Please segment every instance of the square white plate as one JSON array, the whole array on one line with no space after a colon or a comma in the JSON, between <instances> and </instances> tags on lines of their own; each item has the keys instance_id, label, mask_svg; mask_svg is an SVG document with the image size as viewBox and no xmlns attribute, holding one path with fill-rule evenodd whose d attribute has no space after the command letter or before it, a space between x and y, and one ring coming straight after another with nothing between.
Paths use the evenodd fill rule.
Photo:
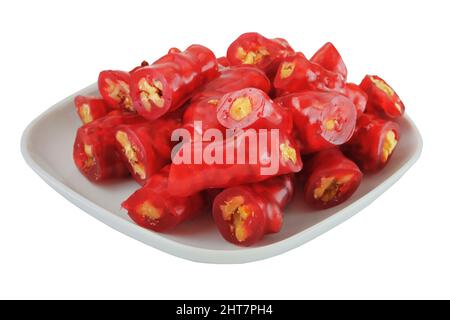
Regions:
<instances>
[{"instance_id":1,"label":"square white plate","mask_svg":"<svg viewBox=\"0 0 450 320\"><path fill-rule=\"evenodd\" d=\"M21 148L24 158L31 168L59 193L86 212L113 228L133 238L172 255L199 262L214 263L243 263L272 257L297 247L325 232L354 215L372 202L398 180L419 158L422 148L422 140L420 134L412 121L406 116L400 122L402 137L390 162L381 172L374 175L365 176L360 187L350 200L336 207L321 211L313 211L302 204L301 195L296 195L296 200L286 209L284 227L280 233L267 236L257 246L246 248L235 246L224 241L214 226L211 216L207 214L179 226L169 233L161 234L144 229L136 225L119 206L139 186L131 180L99 185L93 184L87 180L79 173L72 160L72 148L75 134L80 122L74 110L73 97L78 94L87 95L97 94L97 88L94 84L67 98L49 109L32 122L26 129L22 138Z\"/></svg>"}]
</instances>

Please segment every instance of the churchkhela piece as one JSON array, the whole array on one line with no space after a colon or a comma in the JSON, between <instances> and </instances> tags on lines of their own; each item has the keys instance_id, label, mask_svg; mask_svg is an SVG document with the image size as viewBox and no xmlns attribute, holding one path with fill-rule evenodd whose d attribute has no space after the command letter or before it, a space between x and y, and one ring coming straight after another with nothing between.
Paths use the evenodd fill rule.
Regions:
<instances>
[{"instance_id":1,"label":"churchkhela piece","mask_svg":"<svg viewBox=\"0 0 450 320\"><path fill-rule=\"evenodd\" d=\"M257 183L227 188L216 196L213 205L213 217L217 227L223 237L228 241L237 245L248 246L254 244L262 239L265 234L276 233L280 231L283 223L283 210L292 198L294 191L294 183L293 175L282 175Z\"/></svg>"}]
</instances>

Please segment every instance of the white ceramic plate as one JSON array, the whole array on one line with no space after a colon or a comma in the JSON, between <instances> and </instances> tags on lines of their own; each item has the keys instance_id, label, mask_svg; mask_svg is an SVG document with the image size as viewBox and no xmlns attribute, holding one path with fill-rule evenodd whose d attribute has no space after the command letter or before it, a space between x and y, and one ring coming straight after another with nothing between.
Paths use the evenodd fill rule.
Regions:
<instances>
[{"instance_id":1,"label":"white ceramic plate","mask_svg":"<svg viewBox=\"0 0 450 320\"><path fill-rule=\"evenodd\" d=\"M136 225L120 207L120 203L139 187L131 180L100 185L92 184L79 173L72 160L72 148L76 130L80 126L80 122L74 110L73 97L78 94L87 95L97 94L96 85L92 85L50 108L31 123L24 132L21 145L23 156L32 169L60 194L89 214L113 228L131 237L167 253L190 260L209 263L243 263L272 257L297 247L325 232L354 215L372 202L398 180L419 158L422 147L422 139L413 122L406 116L400 121L402 137L390 162L380 173L364 177L361 186L351 199L337 207L322 211L314 211L304 206L300 196L286 209L284 227L280 233L267 236L256 246L245 249L225 242L217 231L210 216L206 215L181 225L169 233L161 234L144 229Z\"/></svg>"}]
</instances>

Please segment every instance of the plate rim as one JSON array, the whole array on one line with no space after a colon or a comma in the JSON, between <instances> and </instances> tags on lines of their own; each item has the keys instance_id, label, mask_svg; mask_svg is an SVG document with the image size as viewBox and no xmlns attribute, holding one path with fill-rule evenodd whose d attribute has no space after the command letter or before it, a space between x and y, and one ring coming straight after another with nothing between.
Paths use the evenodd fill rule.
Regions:
<instances>
[{"instance_id":1,"label":"plate rim","mask_svg":"<svg viewBox=\"0 0 450 320\"><path fill-rule=\"evenodd\" d=\"M330 216L304 230L277 242L260 247L244 247L232 250L215 250L192 246L170 239L141 227L116 215L86 198L56 178L39 165L33 157L28 144L33 130L40 121L56 110L64 107L66 103L77 95L92 91L97 87L96 82L63 99L46 110L30 122L23 132L20 144L21 152L26 164L51 187L69 201L90 215L113 229L163 252L191 261L204 263L223 264L234 264L258 261L276 256L301 246L349 219L371 203L400 179L417 161L421 155L423 147L423 139L416 125L406 113L404 117L411 126L417 140L413 154L399 169L369 192Z\"/></svg>"}]
</instances>

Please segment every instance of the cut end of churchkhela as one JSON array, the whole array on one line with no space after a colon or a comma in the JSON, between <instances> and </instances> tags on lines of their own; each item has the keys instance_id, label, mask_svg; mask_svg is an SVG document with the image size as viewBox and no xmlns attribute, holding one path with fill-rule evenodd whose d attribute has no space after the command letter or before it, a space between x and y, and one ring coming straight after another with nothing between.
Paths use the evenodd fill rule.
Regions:
<instances>
[{"instance_id":1,"label":"cut end of churchkhela","mask_svg":"<svg viewBox=\"0 0 450 320\"><path fill-rule=\"evenodd\" d=\"M171 197L167 191L167 180L169 169L168 165L158 173L150 177L145 186L141 188L134 193L126 200L122 203L122 207L127 210L129 217L140 226L154 231L161 232L169 229L201 213L206 203L202 193L197 193L188 197Z\"/></svg>"},{"instance_id":2,"label":"cut end of churchkhela","mask_svg":"<svg viewBox=\"0 0 450 320\"><path fill-rule=\"evenodd\" d=\"M281 64L280 71L280 77L281 79L285 79L291 76L295 69L295 63L291 62L284 62Z\"/></svg>"},{"instance_id":3,"label":"cut end of churchkhela","mask_svg":"<svg viewBox=\"0 0 450 320\"><path fill-rule=\"evenodd\" d=\"M249 246L261 239L264 234L265 222L263 218L263 214L258 206L252 201L252 197L245 188L239 187L227 189L216 196L213 206L213 216L216 224L222 236L228 241L235 244L243 246Z\"/></svg>"},{"instance_id":4,"label":"cut end of churchkhela","mask_svg":"<svg viewBox=\"0 0 450 320\"><path fill-rule=\"evenodd\" d=\"M321 177L316 183L313 193L314 199L320 202L320 205L327 206L331 204L335 204L339 202L339 199L343 199L344 191L349 189L349 183L353 181L356 178L354 173L344 173L340 173L335 175ZM350 195L347 191L346 196Z\"/></svg>"},{"instance_id":5,"label":"cut end of churchkhela","mask_svg":"<svg viewBox=\"0 0 450 320\"><path fill-rule=\"evenodd\" d=\"M385 135L383 140L381 156L381 161L382 163L386 163L393 152L398 142L398 139L395 131L393 130L388 130Z\"/></svg>"},{"instance_id":6,"label":"cut end of churchkhela","mask_svg":"<svg viewBox=\"0 0 450 320\"><path fill-rule=\"evenodd\" d=\"M271 40L270 40L255 32L245 33L239 36L229 47L227 51L227 58L231 65L252 65L263 66L267 63L265 60L270 58L271 54L269 51L267 46Z\"/></svg>"},{"instance_id":7,"label":"cut end of churchkhela","mask_svg":"<svg viewBox=\"0 0 450 320\"><path fill-rule=\"evenodd\" d=\"M83 133L83 129L81 127L77 133L76 139L74 144L73 153L74 162L79 170L84 176L90 180L95 182L101 180L101 172L99 172L99 167L97 161L96 153L94 149L94 143Z\"/></svg>"},{"instance_id":8,"label":"cut end of churchkhela","mask_svg":"<svg viewBox=\"0 0 450 320\"><path fill-rule=\"evenodd\" d=\"M250 97L242 96L234 100L231 105L230 110L230 116L233 120L238 121L240 121L246 118L252 112L252 108L253 106L252 101Z\"/></svg>"},{"instance_id":9,"label":"cut end of churchkhela","mask_svg":"<svg viewBox=\"0 0 450 320\"><path fill-rule=\"evenodd\" d=\"M357 111L351 100L341 95L327 94L329 97L325 104L324 112L321 113L321 136L332 145L337 146L342 145L350 139L355 129L357 117Z\"/></svg>"},{"instance_id":10,"label":"cut end of churchkhela","mask_svg":"<svg viewBox=\"0 0 450 320\"><path fill-rule=\"evenodd\" d=\"M399 135L399 127L397 123L388 120L384 121L380 119L384 124L384 125L380 131L378 139L378 145L377 160L378 164L377 167L381 169L387 164L391 157L396 147L397 147L400 136Z\"/></svg>"},{"instance_id":11,"label":"cut end of churchkhela","mask_svg":"<svg viewBox=\"0 0 450 320\"><path fill-rule=\"evenodd\" d=\"M227 58L231 66L242 65L252 65L264 71L271 78L276 71L281 58L294 54L295 52L286 40L281 38L269 39L258 33L252 32L240 35L229 47L227 51Z\"/></svg>"},{"instance_id":12,"label":"cut end of churchkhela","mask_svg":"<svg viewBox=\"0 0 450 320\"><path fill-rule=\"evenodd\" d=\"M163 231L170 228L175 224L170 214L164 204L159 201L157 195L153 194L152 191L147 188L143 187L131 195L127 200L122 203L122 207L128 211L128 214L132 220L136 222L139 226L156 231Z\"/></svg>"},{"instance_id":13,"label":"cut end of churchkhela","mask_svg":"<svg viewBox=\"0 0 450 320\"><path fill-rule=\"evenodd\" d=\"M220 207L222 214L223 220L229 223L230 230L234 235L237 241L240 243L244 242L249 237L250 233L246 225L247 220L253 215L252 209L244 204L244 200L242 196L237 196L232 198L227 201Z\"/></svg>"},{"instance_id":14,"label":"cut end of churchkhela","mask_svg":"<svg viewBox=\"0 0 450 320\"><path fill-rule=\"evenodd\" d=\"M98 169L97 160L94 148L94 143L84 131L83 127L78 129L73 149L73 155L74 161L77 167L82 174L87 178L92 181L98 181L101 175Z\"/></svg>"},{"instance_id":15,"label":"cut end of churchkhela","mask_svg":"<svg viewBox=\"0 0 450 320\"><path fill-rule=\"evenodd\" d=\"M319 152L308 161L306 175L307 177L304 189L305 200L310 206L322 209L333 207L345 201L354 193L361 183L362 178L362 174L357 165L349 159L344 156L338 149L332 149Z\"/></svg>"},{"instance_id":16,"label":"cut end of churchkhela","mask_svg":"<svg viewBox=\"0 0 450 320\"><path fill-rule=\"evenodd\" d=\"M280 144L281 155L284 162L292 162L293 164L297 164L297 159L299 159L299 157L297 157L297 150L292 146L291 146L289 141L286 141Z\"/></svg>"},{"instance_id":17,"label":"cut end of churchkhela","mask_svg":"<svg viewBox=\"0 0 450 320\"><path fill-rule=\"evenodd\" d=\"M98 82L99 91L103 98L108 104L111 107L115 109L122 109L120 110L135 112L132 99L130 93L130 75L128 72L122 71L107 70L100 72Z\"/></svg>"},{"instance_id":18,"label":"cut end of churchkhela","mask_svg":"<svg viewBox=\"0 0 450 320\"><path fill-rule=\"evenodd\" d=\"M227 128L237 129L249 127L264 113L265 101L270 99L262 90L254 88L247 88L241 90L235 91L225 95L220 100L217 107L217 118L220 124Z\"/></svg>"},{"instance_id":19,"label":"cut end of churchkhela","mask_svg":"<svg viewBox=\"0 0 450 320\"><path fill-rule=\"evenodd\" d=\"M217 107L217 119L223 127L231 129L244 129L251 128L256 130L261 129L281 129L287 132L291 132L293 124L291 114L284 108L274 101L262 90L255 88L246 88L241 90L233 91L224 95L220 100Z\"/></svg>"},{"instance_id":20,"label":"cut end of churchkhela","mask_svg":"<svg viewBox=\"0 0 450 320\"><path fill-rule=\"evenodd\" d=\"M73 155L74 161L77 167L84 176L94 182L104 181L110 179L123 178L130 175L125 163L121 159L116 147L115 132L117 127L123 124L142 123L143 119L135 114L122 112L117 109L96 120L79 128L77 132L73 149Z\"/></svg>"},{"instance_id":21,"label":"cut end of churchkhela","mask_svg":"<svg viewBox=\"0 0 450 320\"><path fill-rule=\"evenodd\" d=\"M290 94L276 99L275 102L291 112L296 133L301 145L302 154L307 154L316 152L344 144L351 138L356 126L357 115L357 111L352 101L346 97L336 93L328 92L304 91L302 92Z\"/></svg>"},{"instance_id":22,"label":"cut end of churchkhela","mask_svg":"<svg viewBox=\"0 0 450 320\"><path fill-rule=\"evenodd\" d=\"M259 64L266 57L270 56L270 52L263 46L259 46L252 50L246 50L242 47L241 46L237 48L236 56L240 61L242 64L253 65Z\"/></svg>"},{"instance_id":23,"label":"cut end of churchkhela","mask_svg":"<svg viewBox=\"0 0 450 320\"><path fill-rule=\"evenodd\" d=\"M290 173L296 173L301 171L303 167L303 164L298 145L296 141L289 135L280 130L279 141L279 159L280 165L283 165L289 168L290 172L283 172L283 174Z\"/></svg>"},{"instance_id":24,"label":"cut end of churchkhela","mask_svg":"<svg viewBox=\"0 0 450 320\"><path fill-rule=\"evenodd\" d=\"M144 120L143 123L121 125L115 128L115 132L114 137L117 150L122 160L126 165L132 176L139 184L144 185L150 177L160 171L166 165L170 163L170 159L173 143L170 138L173 131L180 126L179 121L170 117L165 117L152 122Z\"/></svg>"},{"instance_id":25,"label":"cut end of churchkhela","mask_svg":"<svg viewBox=\"0 0 450 320\"><path fill-rule=\"evenodd\" d=\"M108 114L111 110L104 100L101 98L82 96L80 95L75 97L74 102L76 109L77 113L83 124L87 124Z\"/></svg>"},{"instance_id":26,"label":"cut end of churchkhela","mask_svg":"<svg viewBox=\"0 0 450 320\"><path fill-rule=\"evenodd\" d=\"M362 114L358 119L356 129L354 134L350 141L343 147L344 152L353 160L357 163L362 170L368 172L374 172L382 169L388 163L398 144L400 137L400 127L396 122L384 119L372 114Z\"/></svg>"},{"instance_id":27,"label":"cut end of churchkhela","mask_svg":"<svg viewBox=\"0 0 450 320\"><path fill-rule=\"evenodd\" d=\"M158 72L157 68L150 66L141 68L132 74L131 79L131 95L137 112L143 117L149 120L154 120L162 116L171 109L172 98L171 91L167 86L167 82L165 79L163 74Z\"/></svg>"},{"instance_id":28,"label":"cut end of churchkhela","mask_svg":"<svg viewBox=\"0 0 450 320\"><path fill-rule=\"evenodd\" d=\"M368 75L361 81L360 88L366 92L369 100L367 108L367 113L373 113L388 119L394 119L403 115L405 110L405 106L395 91L388 83L378 76L374 75Z\"/></svg>"}]
</instances>

